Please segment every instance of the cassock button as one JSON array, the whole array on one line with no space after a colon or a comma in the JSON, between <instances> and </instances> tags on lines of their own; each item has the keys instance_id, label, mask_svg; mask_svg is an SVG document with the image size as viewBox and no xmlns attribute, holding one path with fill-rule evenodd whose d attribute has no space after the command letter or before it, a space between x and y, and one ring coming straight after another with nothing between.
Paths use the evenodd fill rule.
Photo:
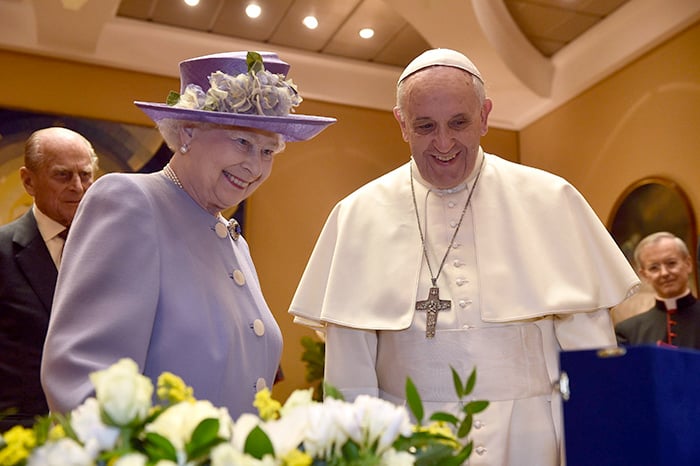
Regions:
<instances>
[{"instance_id":1,"label":"cassock button","mask_svg":"<svg viewBox=\"0 0 700 466\"><path fill-rule=\"evenodd\" d=\"M484 425L482 421L476 420L473 425L475 429L481 429Z\"/></svg>"},{"instance_id":2,"label":"cassock button","mask_svg":"<svg viewBox=\"0 0 700 466\"><path fill-rule=\"evenodd\" d=\"M454 228L457 226L457 222L455 221L451 221L450 224L451 227Z\"/></svg>"},{"instance_id":3,"label":"cassock button","mask_svg":"<svg viewBox=\"0 0 700 466\"><path fill-rule=\"evenodd\" d=\"M253 323L253 327L254 333L258 336L263 336L265 332L265 327L263 322L259 319L255 319Z\"/></svg>"},{"instance_id":4,"label":"cassock button","mask_svg":"<svg viewBox=\"0 0 700 466\"><path fill-rule=\"evenodd\" d=\"M453 266L458 268L463 266L464 264L459 260L457 259L453 261Z\"/></svg>"},{"instance_id":5,"label":"cassock button","mask_svg":"<svg viewBox=\"0 0 700 466\"><path fill-rule=\"evenodd\" d=\"M464 284L468 282L468 281L466 278L462 277L458 277L456 280L456 284L459 286L463 286Z\"/></svg>"},{"instance_id":6,"label":"cassock button","mask_svg":"<svg viewBox=\"0 0 700 466\"><path fill-rule=\"evenodd\" d=\"M455 207L455 202L453 201L449 201L448 203L448 207L451 208Z\"/></svg>"},{"instance_id":7,"label":"cassock button","mask_svg":"<svg viewBox=\"0 0 700 466\"><path fill-rule=\"evenodd\" d=\"M466 308L470 303L470 301L466 300L460 300L459 302L459 306L462 308Z\"/></svg>"},{"instance_id":8,"label":"cassock button","mask_svg":"<svg viewBox=\"0 0 700 466\"><path fill-rule=\"evenodd\" d=\"M258 378L256 384L256 391L258 392L268 387L267 386L265 379L261 377L262 378Z\"/></svg>"},{"instance_id":9,"label":"cassock button","mask_svg":"<svg viewBox=\"0 0 700 466\"><path fill-rule=\"evenodd\" d=\"M233 273L233 278L236 284L240 286L243 286L246 282L244 274L240 270L236 269Z\"/></svg>"},{"instance_id":10,"label":"cassock button","mask_svg":"<svg viewBox=\"0 0 700 466\"><path fill-rule=\"evenodd\" d=\"M217 222L215 226L215 231L218 237L222 238L222 239L227 237L229 233L228 232L227 226L220 222Z\"/></svg>"},{"instance_id":11,"label":"cassock button","mask_svg":"<svg viewBox=\"0 0 700 466\"><path fill-rule=\"evenodd\" d=\"M475 450L476 453L481 456L482 455L484 455L487 451L487 449L486 448L482 446L478 446Z\"/></svg>"}]
</instances>

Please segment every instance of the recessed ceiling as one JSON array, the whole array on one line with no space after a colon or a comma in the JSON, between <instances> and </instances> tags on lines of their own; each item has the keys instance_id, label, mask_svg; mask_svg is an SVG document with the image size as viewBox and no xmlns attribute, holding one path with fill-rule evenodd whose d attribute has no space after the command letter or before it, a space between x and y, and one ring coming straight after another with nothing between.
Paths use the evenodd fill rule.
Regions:
<instances>
[{"instance_id":1,"label":"recessed ceiling","mask_svg":"<svg viewBox=\"0 0 700 466\"><path fill-rule=\"evenodd\" d=\"M201 0L197 6L190 7L182 0L120 0L117 16L263 43L358 60L403 67L414 57L432 47L429 42L395 10L382 0ZM514 21L525 36L544 56L550 57L629 0L505 0L505 4ZM244 11L250 2L261 6L262 14L256 18L249 18ZM310 14L318 18L319 26L313 30L306 28L301 21ZM372 28L376 33L371 39L361 39L358 33L362 28Z\"/></svg>"},{"instance_id":2,"label":"recessed ceiling","mask_svg":"<svg viewBox=\"0 0 700 466\"><path fill-rule=\"evenodd\" d=\"M253 2L261 7L262 13L258 18L249 18L244 11L251 0L203 0L195 7L187 6L183 0L121 0L117 14L119 16L258 42L335 56L402 67L418 54L432 47L423 37L393 9L382 0L257 0ZM313 31L303 25L302 20L309 15L315 16L320 24ZM364 28L372 28L376 33L369 39L360 38L358 32Z\"/></svg>"},{"instance_id":3,"label":"recessed ceiling","mask_svg":"<svg viewBox=\"0 0 700 466\"><path fill-rule=\"evenodd\" d=\"M507 8L519 28L529 41L545 56L550 57L608 16L629 0L504 0Z\"/></svg>"}]
</instances>

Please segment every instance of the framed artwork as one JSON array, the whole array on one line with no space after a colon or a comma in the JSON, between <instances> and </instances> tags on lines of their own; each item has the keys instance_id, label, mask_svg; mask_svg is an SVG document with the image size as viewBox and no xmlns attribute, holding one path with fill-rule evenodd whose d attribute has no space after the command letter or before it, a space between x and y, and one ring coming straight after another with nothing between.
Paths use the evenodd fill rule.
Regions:
<instances>
[{"instance_id":1,"label":"framed artwork","mask_svg":"<svg viewBox=\"0 0 700 466\"><path fill-rule=\"evenodd\" d=\"M161 169L169 158L169 150L165 146L159 132L153 127L125 124L101 120L6 109L0 109L0 225L14 220L26 212L32 205L32 198L25 192L19 176L19 168L23 165L24 143L31 133L39 129L52 126L66 127L83 135L91 142L99 158L98 176L108 172L126 172L155 171Z\"/></svg>"}]
</instances>

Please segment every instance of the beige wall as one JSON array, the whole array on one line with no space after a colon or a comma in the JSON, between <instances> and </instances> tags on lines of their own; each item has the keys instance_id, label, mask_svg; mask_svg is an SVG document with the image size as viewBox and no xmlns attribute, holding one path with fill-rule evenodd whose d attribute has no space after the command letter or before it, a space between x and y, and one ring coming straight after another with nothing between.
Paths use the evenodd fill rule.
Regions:
<instances>
[{"instance_id":1,"label":"beige wall","mask_svg":"<svg viewBox=\"0 0 700 466\"><path fill-rule=\"evenodd\" d=\"M604 222L621 192L633 181L656 173L675 179L691 195L697 214L700 204L700 175L695 153L700 145L700 75L699 62L700 26L696 26L519 133L492 128L483 143L486 150L516 161L543 168L568 178L583 192ZM286 341L282 364L287 378L276 389L276 397L285 398L293 389L306 386L299 339L312 332L291 323L286 311L311 249L326 217L335 202L364 183L408 160L409 154L391 113L305 100L298 113L334 116L340 121L310 142L292 143L276 160L271 178L249 199L246 234L268 303L278 319ZM132 104L133 100L163 101L169 90L179 88L178 80L0 51L0 68L13 73L0 73L0 88L13 91L0 93L0 106L150 125L150 121Z\"/></svg>"},{"instance_id":2,"label":"beige wall","mask_svg":"<svg viewBox=\"0 0 700 466\"><path fill-rule=\"evenodd\" d=\"M634 181L658 175L673 180L687 193L693 206L696 219L700 217L700 22L631 64L520 132L520 155L522 163L551 171L569 179L584 195L606 225L618 198Z\"/></svg>"}]
</instances>

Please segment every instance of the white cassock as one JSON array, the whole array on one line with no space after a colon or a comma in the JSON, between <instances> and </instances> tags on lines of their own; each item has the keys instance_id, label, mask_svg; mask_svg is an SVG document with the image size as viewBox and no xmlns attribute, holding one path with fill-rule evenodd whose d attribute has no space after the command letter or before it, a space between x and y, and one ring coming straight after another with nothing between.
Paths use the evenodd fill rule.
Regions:
<instances>
[{"instance_id":1,"label":"white cassock","mask_svg":"<svg viewBox=\"0 0 700 466\"><path fill-rule=\"evenodd\" d=\"M409 163L368 184L338 203L331 213L315 247L290 308L296 321L326 333L326 381L341 390L348 399L368 393L403 405L406 376L414 381L428 413L437 410L455 411L457 407L450 366L465 378L475 366L478 374L473 399L488 399L490 407L475 417L470 437L475 443L469 465L547 466L561 464L561 405L553 386L559 375L558 351L614 346L616 341L608 310L634 292L639 284L638 278L601 222L580 194L567 181L543 171L512 163L480 151L478 163L484 158L483 170L454 242L450 244L474 181L475 173L467 180L466 188L442 192L430 188L413 167L415 194L432 274L425 261L411 192ZM441 299L451 301L451 309L439 312L435 338L426 338L426 312L415 311L416 301L427 299L431 281L449 249L437 281Z\"/></svg>"}]
</instances>

